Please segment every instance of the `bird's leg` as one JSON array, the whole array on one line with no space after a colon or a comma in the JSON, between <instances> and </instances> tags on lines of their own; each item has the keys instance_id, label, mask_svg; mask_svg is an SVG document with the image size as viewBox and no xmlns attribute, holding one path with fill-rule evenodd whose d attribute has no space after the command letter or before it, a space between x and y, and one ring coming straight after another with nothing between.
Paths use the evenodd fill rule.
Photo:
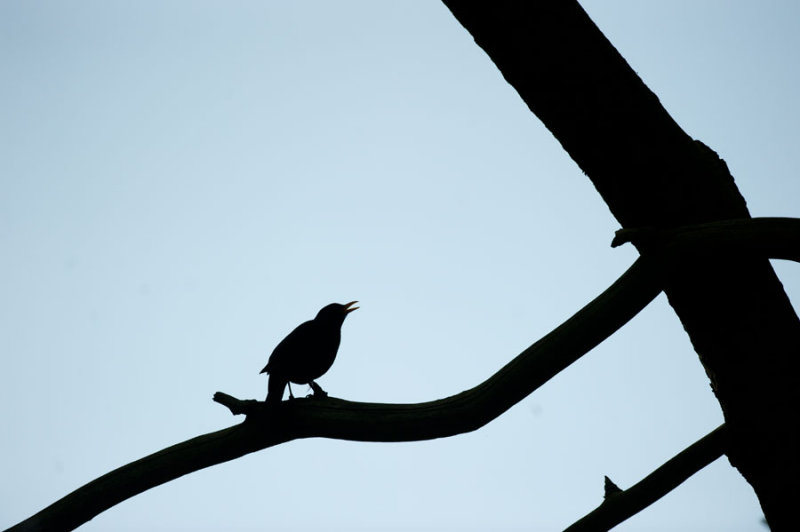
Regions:
<instances>
[{"instance_id":1,"label":"bird's leg","mask_svg":"<svg viewBox=\"0 0 800 532\"><path fill-rule=\"evenodd\" d=\"M313 397L326 397L329 395L315 382L310 380L309 385L313 391Z\"/></svg>"},{"instance_id":2,"label":"bird's leg","mask_svg":"<svg viewBox=\"0 0 800 532\"><path fill-rule=\"evenodd\" d=\"M291 382L288 382L288 386L289 396L290 400L296 399L295 398L292 392L291 386Z\"/></svg>"}]
</instances>

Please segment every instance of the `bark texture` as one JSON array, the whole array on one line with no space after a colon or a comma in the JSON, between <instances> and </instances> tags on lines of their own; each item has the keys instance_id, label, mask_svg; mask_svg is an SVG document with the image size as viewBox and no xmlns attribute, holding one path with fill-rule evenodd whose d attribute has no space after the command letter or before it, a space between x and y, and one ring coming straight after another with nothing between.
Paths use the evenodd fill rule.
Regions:
<instances>
[{"instance_id":1,"label":"bark texture","mask_svg":"<svg viewBox=\"0 0 800 532\"><path fill-rule=\"evenodd\" d=\"M591 180L623 228L664 228L749 217L749 212L723 160L711 149L687 135L574 0L555 0L483 2L444 0L447 6L489 56L509 82ZM796 479L800 473L800 428L797 420L798 392L794 370L800 347L800 323L767 259L705 256L690 257L669 278L665 291L704 366L723 411L730 438L727 456L754 488L773 531L791 528L800 492Z\"/></svg>"}]
</instances>

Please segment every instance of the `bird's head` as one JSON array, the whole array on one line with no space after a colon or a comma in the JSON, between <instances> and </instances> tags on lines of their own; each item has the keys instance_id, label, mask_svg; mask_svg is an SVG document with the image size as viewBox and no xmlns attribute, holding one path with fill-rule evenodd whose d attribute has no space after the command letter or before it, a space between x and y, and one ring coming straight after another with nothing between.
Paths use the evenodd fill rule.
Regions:
<instances>
[{"instance_id":1,"label":"bird's head","mask_svg":"<svg viewBox=\"0 0 800 532\"><path fill-rule=\"evenodd\" d=\"M343 323L348 313L360 308L355 306L354 306L358 301L352 301L345 304L333 303L326 306L320 310L315 318L315 320L333 323L339 326Z\"/></svg>"}]
</instances>

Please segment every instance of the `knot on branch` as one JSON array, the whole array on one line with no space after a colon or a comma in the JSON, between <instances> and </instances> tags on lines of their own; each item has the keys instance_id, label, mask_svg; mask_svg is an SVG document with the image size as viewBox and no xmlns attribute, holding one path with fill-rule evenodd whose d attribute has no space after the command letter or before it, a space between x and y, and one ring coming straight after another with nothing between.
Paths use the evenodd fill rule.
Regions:
<instances>
[{"instance_id":1,"label":"knot on branch","mask_svg":"<svg viewBox=\"0 0 800 532\"><path fill-rule=\"evenodd\" d=\"M232 415L248 415L256 413L263 412L266 403L255 400L242 400L221 392L216 392L213 397L214 401L219 403L226 407L230 410Z\"/></svg>"}]
</instances>

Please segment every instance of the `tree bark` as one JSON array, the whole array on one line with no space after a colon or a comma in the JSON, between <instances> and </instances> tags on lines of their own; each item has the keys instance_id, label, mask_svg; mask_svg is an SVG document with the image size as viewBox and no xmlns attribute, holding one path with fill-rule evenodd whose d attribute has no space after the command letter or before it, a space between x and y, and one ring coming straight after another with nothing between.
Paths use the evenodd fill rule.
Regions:
<instances>
[{"instance_id":1,"label":"tree bark","mask_svg":"<svg viewBox=\"0 0 800 532\"><path fill-rule=\"evenodd\" d=\"M509 82L591 180L624 228L648 227L664 228L737 218L749 218L748 210L725 164L712 150L684 133L575 0L557 0L476 2L459 0L443 1L489 56ZM797 417L798 397L794 367L800 348L800 323L768 261L760 258L697 257L669 278L665 291L701 360L723 411L730 438L727 456L754 488L772 530L786 530L793 526L800 489L799 434Z\"/></svg>"}]
</instances>

